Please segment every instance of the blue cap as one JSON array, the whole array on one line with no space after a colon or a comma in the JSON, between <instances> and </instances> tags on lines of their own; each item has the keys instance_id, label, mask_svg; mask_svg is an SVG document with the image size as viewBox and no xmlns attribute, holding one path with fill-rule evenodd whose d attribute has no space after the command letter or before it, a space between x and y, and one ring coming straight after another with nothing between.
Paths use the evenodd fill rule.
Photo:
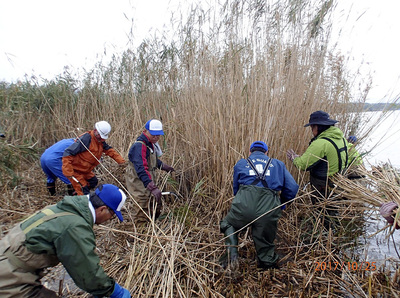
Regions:
<instances>
[{"instance_id":1,"label":"blue cap","mask_svg":"<svg viewBox=\"0 0 400 298\"><path fill-rule=\"evenodd\" d=\"M256 141L252 143L250 147L250 151L253 148L260 148L265 150L266 153L268 151L268 147L267 144L261 141Z\"/></svg>"},{"instance_id":2,"label":"blue cap","mask_svg":"<svg viewBox=\"0 0 400 298\"><path fill-rule=\"evenodd\" d=\"M146 130L148 130L149 131L151 135L164 135L162 123L158 120L154 119L150 119L145 125Z\"/></svg>"},{"instance_id":3,"label":"blue cap","mask_svg":"<svg viewBox=\"0 0 400 298\"><path fill-rule=\"evenodd\" d=\"M312 125L333 125L339 121L331 119L330 120L329 114L323 111L315 111L317 112L313 112L310 116L309 121L310 122L303 126L306 127Z\"/></svg>"},{"instance_id":4,"label":"blue cap","mask_svg":"<svg viewBox=\"0 0 400 298\"><path fill-rule=\"evenodd\" d=\"M126 197L125 193L116 186L111 184L103 184L96 188L95 192L98 197L103 201L106 206L113 210L121 222L123 221L123 218L121 213L121 209L125 202L126 198Z\"/></svg>"}]
</instances>

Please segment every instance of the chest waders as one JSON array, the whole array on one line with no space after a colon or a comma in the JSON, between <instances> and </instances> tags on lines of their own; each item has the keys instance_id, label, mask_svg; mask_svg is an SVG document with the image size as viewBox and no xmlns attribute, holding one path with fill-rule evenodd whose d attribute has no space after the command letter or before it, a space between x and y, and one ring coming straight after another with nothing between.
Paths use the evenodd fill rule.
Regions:
<instances>
[{"instance_id":1,"label":"chest waders","mask_svg":"<svg viewBox=\"0 0 400 298\"><path fill-rule=\"evenodd\" d=\"M254 182L250 185L241 185L233 201L230 209L227 215L220 223L220 231L224 233L227 252L221 259L223 266L230 262L235 261L238 257L238 236L236 231L242 228L252 222L252 236L257 253L259 263L268 266L273 266L276 262L278 258L274 251L274 241L276 234L277 226L277 222L281 214L281 208L273 209L281 204L280 203L276 191L269 189L265 177L272 160L271 157L262 174L257 171L253 163L248 160L249 165L255 172L257 176ZM264 187L260 187L256 186L260 181Z\"/></svg>"},{"instance_id":2,"label":"chest waders","mask_svg":"<svg viewBox=\"0 0 400 298\"><path fill-rule=\"evenodd\" d=\"M56 255L51 255L43 253L39 254L33 253L27 249L24 243L26 240L26 236L31 230L48 221L57 217L76 214L68 212L62 212L56 213L47 207L39 212L32 215L16 226L0 241L0 276L0 296L5 297L16 295L39 297L44 293L49 297L56 297L55 293L41 286L40 281L43 269L57 265L59 261ZM35 216L41 214L45 215L34 221Z\"/></svg>"},{"instance_id":3,"label":"chest waders","mask_svg":"<svg viewBox=\"0 0 400 298\"><path fill-rule=\"evenodd\" d=\"M129 192L132 196L136 202L133 206L133 217L136 223L143 223L148 221L147 216L143 212L144 210L151 218L149 207L149 203L151 192L145 188L143 182L138 176L134 167L133 163L129 161L126 172L126 180L127 188ZM150 153L147 159L148 166L148 170L150 174L153 181L157 181L156 180L157 156L155 151L140 140L135 143L140 143L146 146Z\"/></svg>"}]
</instances>

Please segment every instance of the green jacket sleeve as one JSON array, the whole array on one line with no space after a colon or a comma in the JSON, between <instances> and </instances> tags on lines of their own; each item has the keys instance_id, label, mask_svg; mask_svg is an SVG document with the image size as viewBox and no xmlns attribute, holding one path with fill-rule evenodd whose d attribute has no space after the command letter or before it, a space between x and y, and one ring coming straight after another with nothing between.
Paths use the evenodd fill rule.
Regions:
<instances>
[{"instance_id":1,"label":"green jacket sleeve","mask_svg":"<svg viewBox=\"0 0 400 298\"><path fill-rule=\"evenodd\" d=\"M349 143L348 145L349 147L349 151L348 149L349 155L349 165L360 165L363 163L362 158L360 154L357 150L353 144Z\"/></svg>"},{"instance_id":2,"label":"green jacket sleeve","mask_svg":"<svg viewBox=\"0 0 400 298\"><path fill-rule=\"evenodd\" d=\"M324 140L318 139L314 141L313 141L304 153L304 154L294 159L293 162L296 167L301 170L307 170L313 165L319 161L326 156L326 151L330 148L328 147L327 149L328 142Z\"/></svg>"},{"instance_id":3,"label":"green jacket sleeve","mask_svg":"<svg viewBox=\"0 0 400 298\"><path fill-rule=\"evenodd\" d=\"M105 273L103 269L100 265L100 260L98 256L94 251L96 246L95 241L95 235L91 227L86 223L79 223L79 222L65 229L55 242L57 254L60 261L64 266L77 286L95 296L110 296L114 289L115 281Z\"/></svg>"}]
</instances>

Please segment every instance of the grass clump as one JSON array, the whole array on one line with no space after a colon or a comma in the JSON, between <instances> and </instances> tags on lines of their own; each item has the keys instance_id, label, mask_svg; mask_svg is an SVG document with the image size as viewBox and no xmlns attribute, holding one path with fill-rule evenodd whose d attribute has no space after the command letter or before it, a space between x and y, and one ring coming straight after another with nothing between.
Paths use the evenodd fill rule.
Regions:
<instances>
[{"instance_id":1,"label":"grass clump","mask_svg":"<svg viewBox=\"0 0 400 298\"><path fill-rule=\"evenodd\" d=\"M35 149L33 145L13 145L8 143L4 140L0 140L0 188L8 187L13 188L20 182L21 178L18 173L21 169L21 165L24 169L29 164L36 161L38 158L38 154L37 149Z\"/></svg>"}]
</instances>

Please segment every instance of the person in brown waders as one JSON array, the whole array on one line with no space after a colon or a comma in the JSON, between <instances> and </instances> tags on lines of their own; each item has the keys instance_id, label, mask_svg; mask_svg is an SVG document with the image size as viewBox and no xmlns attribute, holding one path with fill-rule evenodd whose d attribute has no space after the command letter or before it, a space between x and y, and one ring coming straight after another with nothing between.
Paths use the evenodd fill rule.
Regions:
<instances>
[{"instance_id":1,"label":"person in brown waders","mask_svg":"<svg viewBox=\"0 0 400 298\"><path fill-rule=\"evenodd\" d=\"M145 129L132 145L128 155L129 161L126 170L126 181L127 189L137 203L133 208L133 216L136 224L142 224L147 222L149 218L146 216L157 218L160 214L162 204L161 199L162 193L155 183L156 179L156 169L160 169L169 172L174 171L174 168L162 162L159 158L161 151L158 145L159 140L161 135L164 135L162 123L158 120L152 119L145 124ZM151 202L150 197L154 196L155 202ZM156 207L154 213L152 210L153 203Z\"/></svg>"}]
</instances>

